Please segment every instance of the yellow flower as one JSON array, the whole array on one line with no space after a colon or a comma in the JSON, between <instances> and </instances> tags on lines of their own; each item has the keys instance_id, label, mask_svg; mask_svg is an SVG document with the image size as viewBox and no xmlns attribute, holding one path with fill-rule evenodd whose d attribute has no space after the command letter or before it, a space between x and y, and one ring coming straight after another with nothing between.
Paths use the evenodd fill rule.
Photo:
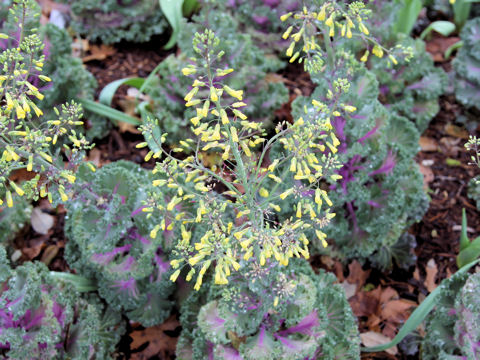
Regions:
<instances>
[{"instance_id":1,"label":"yellow flower","mask_svg":"<svg viewBox=\"0 0 480 360\"><path fill-rule=\"evenodd\" d=\"M179 268L178 270L177 270L170 276L170 280L173 282L175 282L177 279L181 271Z\"/></svg>"},{"instance_id":2,"label":"yellow flower","mask_svg":"<svg viewBox=\"0 0 480 360\"><path fill-rule=\"evenodd\" d=\"M210 99L215 102L218 101L218 95L215 87L213 85L210 89Z\"/></svg>"},{"instance_id":3,"label":"yellow flower","mask_svg":"<svg viewBox=\"0 0 480 360\"><path fill-rule=\"evenodd\" d=\"M182 74L185 76L191 75L196 73L196 69L191 67L187 67L182 69Z\"/></svg>"},{"instance_id":4,"label":"yellow flower","mask_svg":"<svg viewBox=\"0 0 480 360\"><path fill-rule=\"evenodd\" d=\"M229 95L241 101L243 100L243 90L235 90L226 85L223 88Z\"/></svg>"},{"instance_id":5,"label":"yellow flower","mask_svg":"<svg viewBox=\"0 0 480 360\"><path fill-rule=\"evenodd\" d=\"M6 192L6 199L7 205L9 208L13 207L13 203L12 196L11 192L8 189Z\"/></svg>"}]
</instances>

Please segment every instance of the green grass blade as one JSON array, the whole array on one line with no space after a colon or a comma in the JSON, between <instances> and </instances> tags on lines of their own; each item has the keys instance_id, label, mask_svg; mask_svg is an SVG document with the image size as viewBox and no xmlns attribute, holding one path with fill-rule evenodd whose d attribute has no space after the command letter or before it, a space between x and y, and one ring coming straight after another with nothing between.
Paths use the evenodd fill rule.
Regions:
<instances>
[{"instance_id":1,"label":"green grass blade","mask_svg":"<svg viewBox=\"0 0 480 360\"><path fill-rule=\"evenodd\" d=\"M381 352L394 346L401 342L405 337L419 326L434 307L435 307L437 299L443 287L440 285L431 293L424 300L412 313L393 340L389 343L371 347L361 348L361 352ZM457 273L463 273L469 270L473 266L477 264L480 260L480 259L472 262L466 265L457 271Z\"/></svg>"},{"instance_id":2,"label":"green grass blade","mask_svg":"<svg viewBox=\"0 0 480 360\"><path fill-rule=\"evenodd\" d=\"M160 6L165 16L170 24L172 28L172 33L171 37L167 43L164 48L169 49L173 47L176 43L178 33L180 30L180 25L182 17L182 12L183 0L159 0Z\"/></svg>"},{"instance_id":3,"label":"green grass blade","mask_svg":"<svg viewBox=\"0 0 480 360\"><path fill-rule=\"evenodd\" d=\"M107 106L111 106L112 100L114 95L118 89L122 85L129 85L134 87L138 89L142 87L145 82L145 78L134 77L132 78L125 78L114 81L105 86L100 93L99 98L99 102Z\"/></svg>"},{"instance_id":4,"label":"green grass blade","mask_svg":"<svg viewBox=\"0 0 480 360\"><path fill-rule=\"evenodd\" d=\"M87 110L95 113L99 115L104 116L112 120L115 124L119 121L131 124L137 126L141 124L140 120L134 117L128 115L122 112L100 103L94 101L83 99L76 99L77 102L81 103L83 107Z\"/></svg>"}]
</instances>

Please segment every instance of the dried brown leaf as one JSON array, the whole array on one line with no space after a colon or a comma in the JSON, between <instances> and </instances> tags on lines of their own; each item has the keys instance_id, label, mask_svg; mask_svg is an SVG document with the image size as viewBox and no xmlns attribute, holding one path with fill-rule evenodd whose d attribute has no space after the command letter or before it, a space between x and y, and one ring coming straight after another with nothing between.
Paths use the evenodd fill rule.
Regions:
<instances>
[{"instance_id":1,"label":"dried brown leaf","mask_svg":"<svg viewBox=\"0 0 480 360\"><path fill-rule=\"evenodd\" d=\"M360 338L361 338L363 344L367 347L375 346L385 344L393 340L389 338L380 333L371 331L368 332L360 334ZM398 350L396 346L395 346L385 351L388 353L392 355L396 355L398 352Z\"/></svg>"},{"instance_id":2,"label":"dried brown leaf","mask_svg":"<svg viewBox=\"0 0 480 360\"><path fill-rule=\"evenodd\" d=\"M173 331L181 325L173 314L162 324L141 330L133 331L130 335L133 341L130 345L130 347L133 351L139 348L146 343L149 344L140 352L132 353L131 359L136 360L146 360L154 356L156 356L161 359L166 359L175 353L176 345L178 338L169 336L165 332L164 330Z\"/></svg>"}]
</instances>

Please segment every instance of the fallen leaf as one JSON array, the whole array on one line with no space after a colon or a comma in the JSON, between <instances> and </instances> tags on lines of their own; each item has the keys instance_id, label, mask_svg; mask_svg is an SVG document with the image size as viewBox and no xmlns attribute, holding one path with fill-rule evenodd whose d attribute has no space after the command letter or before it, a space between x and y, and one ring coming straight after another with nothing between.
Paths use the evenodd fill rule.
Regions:
<instances>
[{"instance_id":1,"label":"fallen leaf","mask_svg":"<svg viewBox=\"0 0 480 360\"><path fill-rule=\"evenodd\" d=\"M463 139L467 140L469 138L469 134L467 130L461 127L449 123L445 125L445 132L449 135L454 137Z\"/></svg>"},{"instance_id":2,"label":"fallen leaf","mask_svg":"<svg viewBox=\"0 0 480 360\"><path fill-rule=\"evenodd\" d=\"M389 301L383 306L382 310L381 315L383 319L388 319L389 322L402 323L409 317L411 308L418 306L416 302L404 299L399 299L397 300L393 300Z\"/></svg>"},{"instance_id":3,"label":"fallen leaf","mask_svg":"<svg viewBox=\"0 0 480 360\"><path fill-rule=\"evenodd\" d=\"M358 317L364 316L368 317L373 314L376 314L379 308L381 292L382 290L379 285L376 289L367 292L361 291L354 296L349 299L349 302L352 308L353 313Z\"/></svg>"},{"instance_id":4,"label":"fallen leaf","mask_svg":"<svg viewBox=\"0 0 480 360\"><path fill-rule=\"evenodd\" d=\"M419 142L420 146L422 151L429 152L434 152L438 150L438 145L435 139L421 136Z\"/></svg>"},{"instance_id":5,"label":"fallen leaf","mask_svg":"<svg viewBox=\"0 0 480 360\"><path fill-rule=\"evenodd\" d=\"M48 234L48 232L52 227L54 223L54 217L49 214L42 211L39 207L35 207L32 212L31 215L31 224L33 229L38 233L44 235Z\"/></svg>"},{"instance_id":6,"label":"fallen leaf","mask_svg":"<svg viewBox=\"0 0 480 360\"><path fill-rule=\"evenodd\" d=\"M114 47L102 44L100 45L90 45L89 49L90 51L90 55L85 55L87 56L82 57L82 62L85 63L94 60L104 60L108 57L113 56L116 52L116 51Z\"/></svg>"},{"instance_id":7,"label":"fallen leaf","mask_svg":"<svg viewBox=\"0 0 480 360\"><path fill-rule=\"evenodd\" d=\"M146 360L154 356L161 359L166 359L175 353L176 345L178 338L167 335L164 331L174 331L181 325L173 314L162 324L141 330L134 331L129 335L133 340L129 347L134 351L146 343L149 343L141 352L133 352L130 359L137 360Z\"/></svg>"},{"instance_id":8,"label":"fallen leaf","mask_svg":"<svg viewBox=\"0 0 480 360\"><path fill-rule=\"evenodd\" d=\"M28 246L23 247L22 249L22 253L26 256L28 260L32 260L37 257L40 253L44 245L47 238L46 236L39 237L41 238L30 240Z\"/></svg>"},{"instance_id":9,"label":"fallen leaf","mask_svg":"<svg viewBox=\"0 0 480 360\"><path fill-rule=\"evenodd\" d=\"M445 37L438 35L427 42L426 47L427 52L431 54L435 62L442 62L446 60L444 57L445 51L452 45L461 40L457 37Z\"/></svg>"},{"instance_id":10,"label":"fallen leaf","mask_svg":"<svg viewBox=\"0 0 480 360\"><path fill-rule=\"evenodd\" d=\"M360 334L360 338L361 338L363 344L367 347L375 346L385 344L393 340L377 332L370 331L365 333ZM396 346L395 346L386 350L386 352L392 355L396 355L398 352L398 350Z\"/></svg>"},{"instance_id":11,"label":"fallen leaf","mask_svg":"<svg viewBox=\"0 0 480 360\"><path fill-rule=\"evenodd\" d=\"M59 251L59 247L57 245L53 244L47 247L43 253L41 258L41 262L42 262L48 266L54 258L55 258Z\"/></svg>"},{"instance_id":12,"label":"fallen leaf","mask_svg":"<svg viewBox=\"0 0 480 360\"><path fill-rule=\"evenodd\" d=\"M285 83L286 81L286 79L282 76L276 73L267 73L265 77L265 81L268 83Z\"/></svg>"},{"instance_id":13,"label":"fallen leaf","mask_svg":"<svg viewBox=\"0 0 480 360\"><path fill-rule=\"evenodd\" d=\"M362 268L362 266L358 261L354 260L353 262L349 264L348 269L349 267L349 274L345 281L349 282L351 284L356 284L357 288L357 292L358 291L365 285L367 279L370 274L371 270L365 271Z\"/></svg>"},{"instance_id":14,"label":"fallen leaf","mask_svg":"<svg viewBox=\"0 0 480 360\"><path fill-rule=\"evenodd\" d=\"M398 299L399 297L398 292L394 289L392 287L388 287L381 291L380 301L381 304L383 304L393 299Z\"/></svg>"},{"instance_id":15,"label":"fallen leaf","mask_svg":"<svg viewBox=\"0 0 480 360\"><path fill-rule=\"evenodd\" d=\"M434 259L430 259L427 263L426 270L425 268L426 274L426 278L424 282L424 284L429 292L432 292L438 286L435 282L435 278L437 273L438 273L438 269Z\"/></svg>"},{"instance_id":16,"label":"fallen leaf","mask_svg":"<svg viewBox=\"0 0 480 360\"><path fill-rule=\"evenodd\" d=\"M351 284L347 281L345 281L339 284L344 288L345 294L347 299L349 299L355 295L357 289L357 285L355 284Z\"/></svg>"},{"instance_id":17,"label":"fallen leaf","mask_svg":"<svg viewBox=\"0 0 480 360\"><path fill-rule=\"evenodd\" d=\"M101 152L99 149L95 148L94 148L89 152L88 157L88 161L89 161L93 162L96 167L100 167L101 165Z\"/></svg>"},{"instance_id":18,"label":"fallen leaf","mask_svg":"<svg viewBox=\"0 0 480 360\"><path fill-rule=\"evenodd\" d=\"M424 189L428 189L429 185L429 183L433 181L435 177L433 172L431 168L429 167L424 166L420 164L419 165L419 169L421 173L422 173L424 178L423 181L424 185Z\"/></svg>"}]
</instances>

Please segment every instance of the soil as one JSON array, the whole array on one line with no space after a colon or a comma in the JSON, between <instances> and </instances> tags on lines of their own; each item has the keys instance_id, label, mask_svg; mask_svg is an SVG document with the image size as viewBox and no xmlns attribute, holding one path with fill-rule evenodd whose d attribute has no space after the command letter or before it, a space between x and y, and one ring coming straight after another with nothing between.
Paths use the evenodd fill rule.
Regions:
<instances>
[{"instance_id":1,"label":"soil","mask_svg":"<svg viewBox=\"0 0 480 360\"><path fill-rule=\"evenodd\" d=\"M467 197L467 188L469 180L480 172L476 167L468 165L470 156L463 146L468 136L462 125L454 122L465 111L455 100L454 96L443 96L440 101L441 109L422 136L422 149L415 158L425 177L425 183L430 199L429 209L421 221L410 228L409 232L416 237L417 245L415 252L417 258L416 265L407 271L395 268L389 273L382 273L374 269L354 263L343 265L330 259L313 258L312 265L334 271L342 284L356 273L354 281L360 286L350 301L359 319L360 332L374 331L394 334L406 319L411 308L421 302L441 280L448 277L457 270L455 260L458 249L462 208L466 208L470 239L480 235L480 213L472 200ZM99 84L98 91L113 80L134 76L146 77L169 52L162 50L156 41L145 44L120 44L114 47L114 52L102 60L93 60L86 63L87 69L94 74ZM65 212L63 208L51 209L45 202L37 204L55 217L55 224L47 235L39 235L28 226L17 237L14 243L16 248L20 249L24 260L44 260L52 270L69 271L63 256L63 249L66 241L63 230ZM153 356L149 341L133 349L131 344L138 341L138 334L144 336L150 331L137 324L128 324L127 334L123 337L119 350L119 358L144 359L173 359L175 340L179 333L178 311L165 324L152 330L161 333L171 348ZM104 163L121 159L128 159L148 167L152 164L143 164L144 150L139 150L134 147L142 139L141 135L130 130L124 131L114 127L106 138L97 142L97 149L89 155L100 163ZM279 120L291 120L290 105L294 98L300 95L310 95L314 87L308 76L300 67L291 64L279 73L290 92L290 101L275 113ZM418 359L417 338L411 337L400 346L396 355L385 353L362 354L362 359ZM379 301L380 296L388 291L393 294L389 301L401 301L404 310L395 321L382 317L381 313L388 304ZM122 99L127 98L127 87L122 87L115 97L113 106L119 108ZM451 64L443 59L438 59L437 65L449 69ZM429 43L428 49L437 51L438 45Z\"/></svg>"}]
</instances>

